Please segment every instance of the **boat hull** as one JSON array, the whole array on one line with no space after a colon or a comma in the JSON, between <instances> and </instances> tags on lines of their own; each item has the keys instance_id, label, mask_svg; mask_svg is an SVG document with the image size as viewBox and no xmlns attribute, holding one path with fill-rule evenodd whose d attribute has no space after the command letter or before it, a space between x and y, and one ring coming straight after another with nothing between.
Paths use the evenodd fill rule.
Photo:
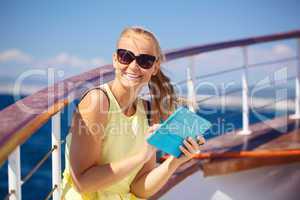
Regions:
<instances>
[{"instance_id":1,"label":"boat hull","mask_svg":"<svg viewBox=\"0 0 300 200\"><path fill-rule=\"evenodd\" d=\"M229 200L233 199L244 200L300 200L300 164L298 161L297 163L263 167L243 171L219 176L204 177L201 170L196 172L178 184L160 198L164 200L184 199L193 200L203 199L204 200Z\"/></svg>"}]
</instances>

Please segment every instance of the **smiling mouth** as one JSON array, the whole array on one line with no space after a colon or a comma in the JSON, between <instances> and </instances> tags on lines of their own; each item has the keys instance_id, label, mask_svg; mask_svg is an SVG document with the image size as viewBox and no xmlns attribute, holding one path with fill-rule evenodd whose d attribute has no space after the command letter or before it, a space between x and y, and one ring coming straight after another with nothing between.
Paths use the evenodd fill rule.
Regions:
<instances>
[{"instance_id":1,"label":"smiling mouth","mask_svg":"<svg viewBox=\"0 0 300 200\"><path fill-rule=\"evenodd\" d=\"M126 73L123 73L123 75L126 79L133 80L137 80L143 78L141 77L143 76L129 73L124 72Z\"/></svg>"}]
</instances>

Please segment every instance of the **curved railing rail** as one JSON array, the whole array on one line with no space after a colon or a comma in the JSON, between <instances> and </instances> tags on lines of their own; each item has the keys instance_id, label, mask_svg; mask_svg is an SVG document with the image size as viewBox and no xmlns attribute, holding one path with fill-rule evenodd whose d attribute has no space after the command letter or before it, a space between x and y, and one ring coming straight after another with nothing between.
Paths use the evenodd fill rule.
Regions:
<instances>
[{"instance_id":1,"label":"curved railing rail","mask_svg":"<svg viewBox=\"0 0 300 200\"><path fill-rule=\"evenodd\" d=\"M299 38L300 36L300 30L295 30L297 31L292 31L283 33L273 34L264 36L254 37L243 39L229 41L196 46L178 49L172 50L166 52L166 60L169 61L180 58L190 56L196 55L202 53L213 51L230 48L237 47L249 46L251 45L282 40L295 38Z\"/></svg>"},{"instance_id":2,"label":"curved railing rail","mask_svg":"<svg viewBox=\"0 0 300 200\"><path fill-rule=\"evenodd\" d=\"M104 66L65 80L55 84L36 93L18 101L12 105L4 109L0 113L0 163L7 159L7 157L15 148L26 140L54 114L62 109L80 95L80 90L90 84L97 84L102 81L105 82L111 80L113 77L113 69L109 64L108 66Z\"/></svg>"},{"instance_id":3,"label":"curved railing rail","mask_svg":"<svg viewBox=\"0 0 300 200\"><path fill-rule=\"evenodd\" d=\"M59 112L68 104L80 96L83 90L94 85L101 84L113 79L114 75L114 71L111 65L108 65L95 69L77 76L72 77L54 84L53 86L43 89L38 92L18 101L12 105L0 111L0 164L7 160L8 156L14 154L15 156L10 159L12 162L19 159L19 152L18 147L22 144L37 130L52 117L54 119L52 127L56 127L60 128L59 119ZM202 53L230 48L237 47L243 47L244 57L247 57L247 51L246 46L262 43L287 39L300 38L300 30L258 37L254 37L243 39L197 46L190 47L166 51L165 55L167 62L176 59L193 56ZM51 156L60 156L60 131L52 130L53 139L54 143L51 145L58 145L59 147L56 153ZM300 115L300 99L299 91L299 75L296 79L296 105L296 115ZM247 78L246 73L243 76L243 100L247 103L243 106L248 106L247 93ZM248 131L247 117L248 112L243 114L245 130ZM248 63L246 59L244 70L247 70ZM14 185L15 190L20 190L20 186ZM13 166L20 167L20 163L16 162ZM21 173L15 172L16 177ZM53 165L54 166L60 165L60 162ZM60 176L60 168L57 176ZM14 149L16 154L13 153Z\"/></svg>"}]
</instances>

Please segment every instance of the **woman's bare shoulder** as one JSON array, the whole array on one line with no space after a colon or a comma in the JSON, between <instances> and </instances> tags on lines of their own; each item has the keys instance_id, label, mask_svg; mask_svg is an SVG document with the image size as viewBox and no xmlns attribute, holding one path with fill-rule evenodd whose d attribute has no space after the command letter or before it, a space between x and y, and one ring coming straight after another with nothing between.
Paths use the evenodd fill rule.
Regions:
<instances>
[{"instance_id":1,"label":"woman's bare shoulder","mask_svg":"<svg viewBox=\"0 0 300 200\"><path fill-rule=\"evenodd\" d=\"M96 89L92 89L94 90L89 91L80 102L78 105L78 110L80 114L85 115L106 116L109 110L109 100L107 96L104 92L103 90Z\"/></svg>"},{"instance_id":2,"label":"woman's bare shoulder","mask_svg":"<svg viewBox=\"0 0 300 200\"><path fill-rule=\"evenodd\" d=\"M73 118L73 123L72 128L73 127L72 133L77 132L79 132L79 130L84 129L85 134L90 135L90 134L95 135L102 134L103 130L103 127L106 125L108 117L109 107L109 100L105 93L102 90L94 89L90 91L89 91L80 102L78 105L78 108Z\"/></svg>"}]
</instances>

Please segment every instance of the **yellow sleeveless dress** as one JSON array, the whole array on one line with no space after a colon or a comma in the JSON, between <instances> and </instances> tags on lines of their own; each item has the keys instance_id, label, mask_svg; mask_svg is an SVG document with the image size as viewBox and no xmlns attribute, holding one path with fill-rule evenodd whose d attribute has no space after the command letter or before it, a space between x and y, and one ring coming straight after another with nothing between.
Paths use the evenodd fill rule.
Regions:
<instances>
[{"instance_id":1,"label":"yellow sleeveless dress","mask_svg":"<svg viewBox=\"0 0 300 200\"><path fill-rule=\"evenodd\" d=\"M108 85L104 84L102 88L106 90L110 104L109 106L108 121L104 131L104 139L102 143L102 149L100 161L101 164L109 163L120 160L138 153L144 143L145 137L145 133L148 128L148 123L143 103L141 99L138 99L136 113L129 117L123 114L117 101L113 95ZM89 193L83 193L81 194L76 191L69 170L69 150L71 139L71 133L69 133L66 139L66 146L65 153L66 167L63 174L62 189L62 199L67 200L141 200L131 193L130 192L130 185L137 174L142 167L141 165L131 172L124 178L118 182L100 191Z\"/></svg>"}]
</instances>

